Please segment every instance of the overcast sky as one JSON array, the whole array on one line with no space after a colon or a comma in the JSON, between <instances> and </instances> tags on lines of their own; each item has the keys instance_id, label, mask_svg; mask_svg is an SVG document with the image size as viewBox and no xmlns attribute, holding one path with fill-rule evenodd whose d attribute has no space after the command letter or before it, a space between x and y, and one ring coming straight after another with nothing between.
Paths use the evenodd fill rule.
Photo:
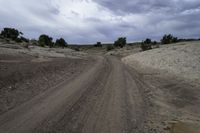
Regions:
<instances>
[{"instance_id":1,"label":"overcast sky","mask_svg":"<svg viewBox=\"0 0 200 133\"><path fill-rule=\"evenodd\" d=\"M107 42L111 42L121 36L125 36L129 42L142 40L146 38L150 38L160 40L161 36L166 33L173 33L175 36L189 38L191 37L196 38L200 38L200 0L0 0L0 30L4 27L11 27L16 28L23 32L27 38L37 38L41 34L47 34L55 38L64 37L68 43L94 43L98 41Z\"/></svg>"}]
</instances>

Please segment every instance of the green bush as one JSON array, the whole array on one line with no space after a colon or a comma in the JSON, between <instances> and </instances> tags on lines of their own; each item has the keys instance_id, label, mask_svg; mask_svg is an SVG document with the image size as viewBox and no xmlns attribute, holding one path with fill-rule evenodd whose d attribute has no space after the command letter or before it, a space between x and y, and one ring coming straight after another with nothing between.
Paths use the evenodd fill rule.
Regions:
<instances>
[{"instance_id":1,"label":"green bush","mask_svg":"<svg viewBox=\"0 0 200 133\"><path fill-rule=\"evenodd\" d=\"M146 40L142 42L141 47L142 50L144 51L152 49L152 43L151 39L147 38Z\"/></svg>"},{"instance_id":2,"label":"green bush","mask_svg":"<svg viewBox=\"0 0 200 133\"><path fill-rule=\"evenodd\" d=\"M114 48L114 46L112 45L107 45L106 50L109 51L113 50Z\"/></svg>"},{"instance_id":3,"label":"green bush","mask_svg":"<svg viewBox=\"0 0 200 133\"><path fill-rule=\"evenodd\" d=\"M31 45L37 46L38 45L38 41L34 39L31 39L30 42Z\"/></svg>"},{"instance_id":4,"label":"green bush","mask_svg":"<svg viewBox=\"0 0 200 133\"><path fill-rule=\"evenodd\" d=\"M169 44L178 42L178 38L173 36L174 35L168 34L169 35L165 34L161 40L161 43L164 44Z\"/></svg>"},{"instance_id":5,"label":"green bush","mask_svg":"<svg viewBox=\"0 0 200 133\"><path fill-rule=\"evenodd\" d=\"M114 42L114 46L116 47L120 47L123 48L126 44L126 37L122 37L118 38L118 40Z\"/></svg>"},{"instance_id":6,"label":"green bush","mask_svg":"<svg viewBox=\"0 0 200 133\"><path fill-rule=\"evenodd\" d=\"M98 43L93 46L95 47L102 47L102 46L101 42L96 42Z\"/></svg>"},{"instance_id":7,"label":"green bush","mask_svg":"<svg viewBox=\"0 0 200 133\"><path fill-rule=\"evenodd\" d=\"M13 40L17 40L20 35L22 35L24 34L16 29L12 28L4 28L2 32L1 30L1 36L4 38L8 38Z\"/></svg>"},{"instance_id":8,"label":"green bush","mask_svg":"<svg viewBox=\"0 0 200 133\"><path fill-rule=\"evenodd\" d=\"M30 40L26 38L21 36L20 38L22 42L24 42L28 43L29 41Z\"/></svg>"},{"instance_id":9,"label":"green bush","mask_svg":"<svg viewBox=\"0 0 200 133\"><path fill-rule=\"evenodd\" d=\"M44 35L40 35L39 40L38 42L41 47L49 46L50 48L53 47L53 41L52 43L53 38L48 36L49 35L42 34Z\"/></svg>"},{"instance_id":10,"label":"green bush","mask_svg":"<svg viewBox=\"0 0 200 133\"><path fill-rule=\"evenodd\" d=\"M58 39L57 39L55 43L56 46L61 47L63 48L67 46L67 45L66 41L62 38Z\"/></svg>"}]
</instances>

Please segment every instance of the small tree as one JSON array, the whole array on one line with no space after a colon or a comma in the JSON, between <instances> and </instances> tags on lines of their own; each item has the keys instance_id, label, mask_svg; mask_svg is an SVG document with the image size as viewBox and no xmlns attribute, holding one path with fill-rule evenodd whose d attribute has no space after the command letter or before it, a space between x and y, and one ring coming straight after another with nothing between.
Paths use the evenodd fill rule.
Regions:
<instances>
[{"instance_id":1,"label":"small tree","mask_svg":"<svg viewBox=\"0 0 200 133\"><path fill-rule=\"evenodd\" d=\"M153 41L152 43L153 45L157 45L159 43L157 41Z\"/></svg>"},{"instance_id":2,"label":"small tree","mask_svg":"<svg viewBox=\"0 0 200 133\"><path fill-rule=\"evenodd\" d=\"M147 38L144 42L146 44L151 44L152 43L151 39Z\"/></svg>"},{"instance_id":3,"label":"small tree","mask_svg":"<svg viewBox=\"0 0 200 133\"><path fill-rule=\"evenodd\" d=\"M168 34L169 35L165 34L161 40L161 43L164 44L169 44L178 42L178 38L173 36L174 35Z\"/></svg>"},{"instance_id":4,"label":"small tree","mask_svg":"<svg viewBox=\"0 0 200 133\"><path fill-rule=\"evenodd\" d=\"M29 41L30 40L26 38L21 36L20 39L23 43L24 42L28 43Z\"/></svg>"},{"instance_id":5,"label":"small tree","mask_svg":"<svg viewBox=\"0 0 200 133\"><path fill-rule=\"evenodd\" d=\"M22 35L24 34L16 29L12 28L4 28L2 32L1 30L1 36L4 38L8 38L13 40L17 40L20 35Z\"/></svg>"},{"instance_id":6,"label":"small tree","mask_svg":"<svg viewBox=\"0 0 200 133\"><path fill-rule=\"evenodd\" d=\"M101 42L96 42L98 43L93 46L95 47L102 47L102 46Z\"/></svg>"},{"instance_id":7,"label":"small tree","mask_svg":"<svg viewBox=\"0 0 200 133\"><path fill-rule=\"evenodd\" d=\"M121 37L119 38L118 39L118 40L114 42L114 46L117 47L121 47L121 48L125 46L126 44L126 37Z\"/></svg>"},{"instance_id":8,"label":"small tree","mask_svg":"<svg viewBox=\"0 0 200 133\"><path fill-rule=\"evenodd\" d=\"M38 45L38 41L35 39L31 39L30 42L31 44L37 46Z\"/></svg>"},{"instance_id":9,"label":"small tree","mask_svg":"<svg viewBox=\"0 0 200 133\"><path fill-rule=\"evenodd\" d=\"M67 45L66 41L62 38L58 39L57 39L55 43L55 45L63 48L67 46Z\"/></svg>"},{"instance_id":10,"label":"small tree","mask_svg":"<svg viewBox=\"0 0 200 133\"><path fill-rule=\"evenodd\" d=\"M44 47L45 46L49 46L50 48L53 47L53 41L52 43L53 38L52 38L47 35L43 34L44 35L40 35L39 40L40 41L38 41L40 46Z\"/></svg>"},{"instance_id":11,"label":"small tree","mask_svg":"<svg viewBox=\"0 0 200 133\"><path fill-rule=\"evenodd\" d=\"M141 47L142 50L144 51L152 49L152 43L151 39L147 38L146 40L142 42Z\"/></svg>"}]
</instances>

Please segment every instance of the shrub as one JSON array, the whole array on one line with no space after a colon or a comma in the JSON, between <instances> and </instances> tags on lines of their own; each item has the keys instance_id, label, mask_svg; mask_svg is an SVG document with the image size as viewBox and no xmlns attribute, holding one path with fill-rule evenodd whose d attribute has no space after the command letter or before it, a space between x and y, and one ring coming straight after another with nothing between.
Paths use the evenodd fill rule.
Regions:
<instances>
[{"instance_id":1,"label":"shrub","mask_svg":"<svg viewBox=\"0 0 200 133\"><path fill-rule=\"evenodd\" d=\"M144 51L152 49L152 43L151 39L147 38L146 40L142 42L141 47L142 50Z\"/></svg>"},{"instance_id":2,"label":"shrub","mask_svg":"<svg viewBox=\"0 0 200 133\"><path fill-rule=\"evenodd\" d=\"M98 43L93 46L95 47L102 47L102 46L101 42L96 42Z\"/></svg>"},{"instance_id":3,"label":"shrub","mask_svg":"<svg viewBox=\"0 0 200 133\"><path fill-rule=\"evenodd\" d=\"M178 38L173 36L174 35L168 34L169 35L165 34L161 40L161 43L164 44L169 44L178 42Z\"/></svg>"},{"instance_id":4,"label":"shrub","mask_svg":"<svg viewBox=\"0 0 200 133\"><path fill-rule=\"evenodd\" d=\"M157 41L153 41L152 43L153 45L157 45L159 43Z\"/></svg>"},{"instance_id":5,"label":"shrub","mask_svg":"<svg viewBox=\"0 0 200 133\"><path fill-rule=\"evenodd\" d=\"M30 40L26 38L21 36L20 38L22 42L24 42L28 43L29 41Z\"/></svg>"},{"instance_id":6,"label":"shrub","mask_svg":"<svg viewBox=\"0 0 200 133\"><path fill-rule=\"evenodd\" d=\"M62 38L58 39L57 39L55 43L55 45L63 48L67 46L67 45L66 41Z\"/></svg>"},{"instance_id":7,"label":"shrub","mask_svg":"<svg viewBox=\"0 0 200 133\"><path fill-rule=\"evenodd\" d=\"M29 48L29 44L28 43L24 43L26 44L23 44L23 47L28 49Z\"/></svg>"},{"instance_id":8,"label":"shrub","mask_svg":"<svg viewBox=\"0 0 200 133\"><path fill-rule=\"evenodd\" d=\"M31 45L33 45L37 46L38 45L38 41L34 39L31 39L30 42Z\"/></svg>"},{"instance_id":9,"label":"shrub","mask_svg":"<svg viewBox=\"0 0 200 133\"><path fill-rule=\"evenodd\" d=\"M4 38L8 38L13 40L17 40L20 35L22 35L24 34L16 29L12 28L4 28L2 32L1 30L1 36Z\"/></svg>"},{"instance_id":10,"label":"shrub","mask_svg":"<svg viewBox=\"0 0 200 133\"><path fill-rule=\"evenodd\" d=\"M80 51L79 47L75 47L74 50L76 51Z\"/></svg>"},{"instance_id":11,"label":"shrub","mask_svg":"<svg viewBox=\"0 0 200 133\"><path fill-rule=\"evenodd\" d=\"M22 40L20 38L16 38L15 41L18 43L22 43Z\"/></svg>"},{"instance_id":12,"label":"shrub","mask_svg":"<svg viewBox=\"0 0 200 133\"><path fill-rule=\"evenodd\" d=\"M144 42L146 44L151 44L152 43L151 39L147 38Z\"/></svg>"},{"instance_id":13,"label":"shrub","mask_svg":"<svg viewBox=\"0 0 200 133\"><path fill-rule=\"evenodd\" d=\"M40 35L39 40L38 42L40 46L44 47L45 46L49 46L50 48L53 47L53 41L52 43L53 38L52 38L47 35L43 34L44 35Z\"/></svg>"},{"instance_id":14,"label":"shrub","mask_svg":"<svg viewBox=\"0 0 200 133\"><path fill-rule=\"evenodd\" d=\"M114 49L114 46L112 45L107 45L107 48L106 46L107 51L110 51Z\"/></svg>"},{"instance_id":15,"label":"shrub","mask_svg":"<svg viewBox=\"0 0 200 133\"><path fill-rule=\"evenodd\" d=\"M126 44L126 37L121 37L119 38L118 39L118 40L114 42L114 46L117 47L121 47L121 48L125 46Z\"/></svg>"}]
</instances>

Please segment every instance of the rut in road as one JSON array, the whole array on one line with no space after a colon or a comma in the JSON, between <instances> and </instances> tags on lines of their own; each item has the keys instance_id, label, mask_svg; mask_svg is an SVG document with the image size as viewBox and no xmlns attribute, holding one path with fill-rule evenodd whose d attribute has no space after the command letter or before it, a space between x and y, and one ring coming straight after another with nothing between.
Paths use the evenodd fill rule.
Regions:
<instances>
[{"instance_id":1,"label":"rut in road","mask_svg":"<svg viewBox=\"0 0 200 133\"><path fill-rule=\"evenodd\" d=\"M0 117L0 132L7 133L24 133L31 132L40 133L44 132L57 133L105 133L136 133L147 132L148 127L145 126L146 110L146 106L140 90L135 82L136 82L129 70L123 63L115 57L110 56L108 57L97 57L97 63L92 66L90 70L86 71L78 77L74 79L61 84L17 108L10 111L1 116Z\"/></svg>"}]
</instances>

